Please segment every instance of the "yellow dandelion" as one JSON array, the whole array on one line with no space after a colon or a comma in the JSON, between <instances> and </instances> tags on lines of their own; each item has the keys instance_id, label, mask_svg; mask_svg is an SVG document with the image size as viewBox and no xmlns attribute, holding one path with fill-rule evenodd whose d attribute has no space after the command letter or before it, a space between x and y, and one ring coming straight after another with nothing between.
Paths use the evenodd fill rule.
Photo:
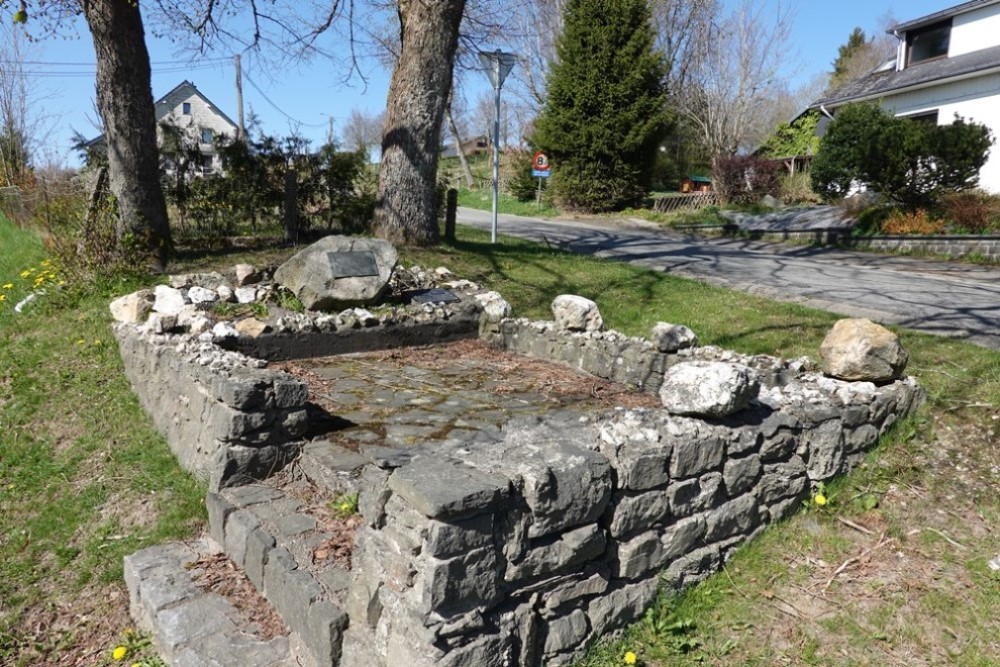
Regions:
<instances>
[{"instance_id":1,"label":"yellow dandelion","mask_svg":"<svg viewBox=\"0 0 1000 667\"><path fill-rule=\"evenodd\" d=\"M35 270L31 269L26 269L21 272L20 275L22 278L26 278L30 276L33 272Z\"/></svg>"},{"instance_id":2,"label":"yellow dandelion","mask_svg":"<svg viewBox=\"0 0 1000 667\"><path fill-rule=\"evenodd\" d=\"M14 287L13 283L7 283L2 286L4 288L2 289L8 290L12 289Z\"/></svg>"},{"instance_id":3,"label":"yellow dandelion","mask_svg":"<svg viewBox=\"0 0 1000 667\"><path fill-rule=\"evenodd\" d=\"M75 344L79 346L85 345L86 341L82 339L78 339Z\"/></svg>"},{"instance_id":4,"label":"yellow dandelion","mask_svg":"<svg viewBox=\"0 0 1000 667\"><path fill-rule=\"evenodd\" d=\"M115 661L119 661L123 659L127 655L128 651L127 647L119 645L113 650L112 657Z\"/></svg>"},{"instance_id":5,"label":"yellow dandelion","mask_svg":"<svg viewBox=\"0 0 1000 667\"><path fill-rule=\"evenodd\" d=\"M41 263L42 266L50 266L51 263L50 260L46 259L47 260L42 260Z\"/></svg>"},{"instance_id":6,"label":"yellow dandelion","mask_svg":"<svg viewBox=\"0 0 1000 667\"><path fill-rule=\"evenodd\" d=\"M8 296L4 294L0 294L0 302L5 301L6 301L7 297Z\"/></svg>"},{"instance_id":7,"label":"yellow dandelion","mask_svg":"<svg viewBox=\"0 0 1000 667\"><path fill-rule=\"evenodd\" d=\"M627 651L624 656L624 660L625 664L630 665L636 665L638 658L636 653L632 651Z\"/></svg>"},{"instance_id":8,"label":"yellow dandelion","mask_svg":"<svg viewBox=\"0 0 1000 667\"><path fill-rule=\"evenodd\" d=\"M351 507L350 504L345 502L340 505L340 509L342 512L346 512L350 511Z\"/></svg>"},{"instance_id":9,"label":"yellow dandelion","mask_svg":"<svg viewBox=\"0 0 1000 667\"><path fill-rule=\"evenodd\" d=\"M95 346L99 346L103 345L103 341L98 339L96 339L93 341L93 345Z\"/></svg>"},{"instance_id":10,"label":"yellow dandelion","mask_svg":"<svg viewBox=\"0 0 1000 667\"><path fill-rule=\"evenodd\" d=\"M826 505L828 501L824 494L818 492L814 498L814 501L817 506L821 507Z\"/></svg>"}]
</instances>

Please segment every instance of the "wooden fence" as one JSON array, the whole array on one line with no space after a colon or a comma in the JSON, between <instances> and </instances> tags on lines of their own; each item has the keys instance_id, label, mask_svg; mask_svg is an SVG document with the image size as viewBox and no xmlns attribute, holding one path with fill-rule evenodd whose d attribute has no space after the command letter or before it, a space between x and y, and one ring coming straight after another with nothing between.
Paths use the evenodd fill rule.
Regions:
<instances>
[{"instance_id":1,"label":"wooden fence","mask_svg":"<svg viewBox=\"0 0 1000 667\"><path fill-rule=\"evenodd\" d=\"M653 210L660 213L664 213L681 210L690 209L696 209L714 205L718 206L720 202L717 194L713 192L699 192L695 193L672 195L654 200Z\"/></svg>"}]
</instances>

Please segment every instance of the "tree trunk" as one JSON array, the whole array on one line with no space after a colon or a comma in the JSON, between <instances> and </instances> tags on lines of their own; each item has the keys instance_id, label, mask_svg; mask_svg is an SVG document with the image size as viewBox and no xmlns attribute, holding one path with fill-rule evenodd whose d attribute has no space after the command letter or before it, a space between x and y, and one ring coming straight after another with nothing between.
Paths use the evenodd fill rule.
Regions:
<instances>
[{"instance_id":1,"label":"tree trunk","mask_svg":"<svg viewBox=\"0 0 1000 667\"><path fill-rule=\"evenodd\" d=\"M160 184L155 125L155 112L151 89L150 64L138 2L119 0L79 0L93 39L97 64L97 105L103 120L108 158L110 191L117 199L118 220L117 231L120 239L131 237L148 251L151 269L164 270L172 246L165 201Z\"/></svg>"},{"instance_id":2,"label":"tree trunk","mask_svg":"<svg viewBox=\"0 0 1000 667\"><path fill-rule=\"evenodd\" d=\"M374 223L375 234L397 244L430 245L440 242L436 210L436 182L441 125L451 86L453 63L458 40L458 30L466 0L399 0L398 9L401 27L401 50L389 90L382 144L382 158Z\"/></svg>"}]
</instances>

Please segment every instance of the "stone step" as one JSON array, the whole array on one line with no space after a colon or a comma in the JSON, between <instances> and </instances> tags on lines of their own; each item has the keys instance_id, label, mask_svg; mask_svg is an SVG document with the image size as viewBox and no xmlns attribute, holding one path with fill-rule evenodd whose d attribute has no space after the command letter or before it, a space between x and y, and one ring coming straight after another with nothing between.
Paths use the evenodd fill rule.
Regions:
<instances>
[{"instance_id":1,"label":"stone step","mask_svg":"<svg viewBox=\"0 0 1000 667\"><path fill-rule=\"evenodd\" d=\"M347 566L328 556L337 554L337 526L331 526L333 511L329 506L331 492L294 468L269 482L225 489L217 493L208 493L207 500L211 536L223 546L227 555L242 568L253 585L274 608L291 631L291 643L305 666L332 667L338 664L347 616L343 610L350 574ZM307 467L317 465L312 461L307 461Z\"/></svg>"},{"instance_id":2,"label":"stone step","mask_svg":"<svg viewBox=\"0 0 1000 667\"><path fill-rule=\"evenodd\" d=\"M255 628L241 627L241 614L225 596L201 590L195 582L200 570L190 567L205 556L218 552L219 546L204 538L191 544L171 543L150 547L124 558L124 575L130 595L130 611L139 628L151 634L161 657L169 667L291 667L301 664L295 659L287 635L265 640L255 635Z\"/></svg>"}]
</instances>

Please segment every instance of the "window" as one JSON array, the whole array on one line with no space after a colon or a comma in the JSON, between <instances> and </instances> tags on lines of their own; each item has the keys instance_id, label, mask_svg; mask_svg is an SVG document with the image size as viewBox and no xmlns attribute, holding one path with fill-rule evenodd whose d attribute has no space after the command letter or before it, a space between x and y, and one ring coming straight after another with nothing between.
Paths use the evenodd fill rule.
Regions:
<instances>
[{"instance_id":1,"label":"window","mask_svg":"<svg viewBox=\"0 0 1000 667\"><path fill-rule=\"evenodd\" d=\"M201 131L201 142L208 144L212 143L213 137L213 132L211 129L203 128Z\"/></svg>"},{"instance_id":2,"label":"window","mask_svg":"<svg viewBox=\"0 0 1000 667\"><path fill-rule=\"evenodd\" d=\"M939 111L936 109L930 111L909 115L902 116L902 117L916 122L925 123L929 125L938 125L938 119Z\"/></svg>"},{"instance_id":3,"label":"window","mask_svg":"<svg viewBox=\"0 0 1000 667\"><path fill-rule=\"evenodd\" d=\"M185 115L190 115L191 113L191 105L189 102L186 102L182 103L182 113Z\"/></svg>"},{"instance_id":4,"label":"window","mask_svg":"<svg viewBox=\"0 0 1000 667\"><path fill-rule=\"evenodd\" d=\"M907 32L906 37L907 59L907 66L935 58L947 57L950 43L951 21L949 20L915 30Z\"/></svg>"}]
</instances>

